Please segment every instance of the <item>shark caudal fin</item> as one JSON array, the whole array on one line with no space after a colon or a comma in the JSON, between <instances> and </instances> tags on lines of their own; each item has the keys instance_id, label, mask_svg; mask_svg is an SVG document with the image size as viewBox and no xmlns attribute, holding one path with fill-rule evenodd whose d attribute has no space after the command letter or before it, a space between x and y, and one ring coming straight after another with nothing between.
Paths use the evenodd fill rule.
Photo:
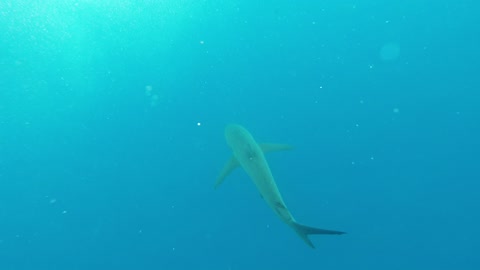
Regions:
<instances>
[{"instance_id":1,"label":"shark caudal fin","mask_svg":"<svg viewBox=\"0 0 480 270\"><path fill-rule=\"evenodd\" d=\"M308 237L308 235L313 234L319 234L338 235L345 234L345 232L329 230L322 229L306 226L295 222L291 225L296 232L304 241L307 244L312 248L316 248Z\"/></svg>"}]
</instances>

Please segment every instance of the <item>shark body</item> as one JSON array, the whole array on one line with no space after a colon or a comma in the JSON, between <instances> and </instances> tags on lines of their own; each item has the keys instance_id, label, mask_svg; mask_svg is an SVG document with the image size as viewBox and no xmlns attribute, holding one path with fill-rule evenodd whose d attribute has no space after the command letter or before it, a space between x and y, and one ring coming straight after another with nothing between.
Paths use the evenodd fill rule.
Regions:
<instances>
[{"instance_id":1,"label":"shark body","mask_svg":"<svg viewBox=\"0 0 480 270\"><path fill-rule=\"evenodd\" d=\"M291 149L291 146L283 144L258 144L250 133L242 126L235 124L229 124L225 130L225 136L227 143L233 152L232 156L217 179L215 186L217 188L233 170L238 167L242 167L255 184L262 197L268 205L282 221L292 228L305 243L314 249L314 245L308 237L309 234L334 234L339 235L345 232L321 229L302 225L296 221L288 209L279 191L264 154L268 152Z\"/></svg>"}]
</instances>

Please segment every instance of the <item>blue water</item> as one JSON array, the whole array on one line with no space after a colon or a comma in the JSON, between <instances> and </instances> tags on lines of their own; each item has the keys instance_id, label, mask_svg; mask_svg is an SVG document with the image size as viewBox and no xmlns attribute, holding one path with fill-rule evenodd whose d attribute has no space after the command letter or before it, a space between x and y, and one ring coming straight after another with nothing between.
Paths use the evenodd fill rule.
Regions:
<instances>
[{"instance_id":1,"label":"blue water","mask_svg":"<svg viewBox=\"0 0 480 270\"><path fill-rule=\"evenodd\" d=\"M139 1L32 1L0 1L0 270L86 269L207 269L211 270L264 269L480 269L480 174L479 170L480 136L480 22L478 1L331 1L205 1L191 0ZM223 130L228 123L242 123L258 141L294 144L295 150L268 154L267 158L285 202L297 220L311 226L348 232L340 236L310 236L317 249L311 249L287 226L280 221L262 199L249 178L240 169L233 172L218 190L213 189L216 177L231 154L224 139Z\"/></svg>"}]
</instances>

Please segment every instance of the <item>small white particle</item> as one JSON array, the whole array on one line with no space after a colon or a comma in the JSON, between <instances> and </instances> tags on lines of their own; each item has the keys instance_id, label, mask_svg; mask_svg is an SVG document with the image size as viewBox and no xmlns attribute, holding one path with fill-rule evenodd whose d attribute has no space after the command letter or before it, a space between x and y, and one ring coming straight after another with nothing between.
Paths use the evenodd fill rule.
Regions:
<instances>
[{"instance_id":1,"label":"small white particle","mask_svg":"<svg viewBox=\"0 0 480 270\"><path fill-rule=\"evenodd\" d=\"M199 122L197 122L197 126L201 126L201 123Z\"/></svg>"}]
</instances>

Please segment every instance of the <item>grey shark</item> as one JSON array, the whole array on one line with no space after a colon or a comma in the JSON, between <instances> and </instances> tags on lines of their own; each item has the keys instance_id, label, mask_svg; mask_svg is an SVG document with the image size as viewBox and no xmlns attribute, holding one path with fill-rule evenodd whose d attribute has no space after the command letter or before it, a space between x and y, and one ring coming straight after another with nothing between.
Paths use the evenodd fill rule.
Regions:
<instances>
[{"instance_id":1,"label":"grey shark","mask_svg":"<svg viewBox=\"0 0 480 270\"><path fill-rule=\"evenodd\" d=\"M280 193L273 177L269 166L265 158L264 153L282 150L288 150L293 147L285 144L258 144L250 133L242 126L235 124L229 124L225 130L225 136L227 143L233 152L233 155L227 163L217 179L215 186L216 189L232 171L238 167L242 167L253 181L261 195L268 205L282 221L292 228L305 243L314 249L314 245L308 237L311 234L319 234L340 235L345 232L321 229L307 226L301 224L296 221L288 209Z\"/></svg>"}]
</instances>

